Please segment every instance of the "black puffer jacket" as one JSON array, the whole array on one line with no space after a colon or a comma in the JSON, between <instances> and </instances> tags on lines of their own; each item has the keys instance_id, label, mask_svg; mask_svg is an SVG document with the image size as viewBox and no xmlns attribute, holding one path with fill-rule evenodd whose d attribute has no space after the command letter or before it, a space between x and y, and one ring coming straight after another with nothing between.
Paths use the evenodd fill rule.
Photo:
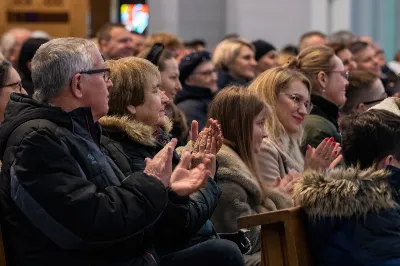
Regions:
<instances>
[{"instance_id":1,"label":"black puffer jacket","mask_svg":"<svg viewBox=\"0 0 400 266\"><path fill-rule=\"evenodd\" d=\"M80 108L68 113L59 108L39 103L26 96L13 94L6 109L5 120L0 129L0 158L3 162L0 183L0 195L2 216L2 229L9 266L20 265L41 266L45 265L78 266L94 265L98 266L115 265L133 266L140 265L156 265L154 256L149 253L154 241L154 225L160 218L168 202L167 191L159 180L141 173L136 173L127 177L122 173L111 159L100 150L100 127L94 122L89 108Z\"/></svg>"},{"instance_id":2,"label":"black puffer jacket","mask_svg":"<svg viewBox=\"0 0 400 266\"><path fill-rule=\"evenodd\" d=\"M156 251L160 256L186 248L197 241L196 237L201 237L208 238L217 237L209 219L212 215L219 199L221 191L213 179L210 178L206 187L194 193L189 197L179 197L170 190L170 202L167 209L164 213L157 225L157 238ZM103 146L109 151L111 157L119 164L121 156L126 157L130 165L132 171L142 171L145 167L145 158L153 158L169 141L167 134L163 131L154 136L153 128L138 122L130 120L126 117L107 116L100 120L106 135L111 139L107 142L103 142ZM179 163L180 159L175 151L173 159L173 169ZM171 127L170 123L166 123L165 129L167 133Z\"/></svg>"}]
</instances>

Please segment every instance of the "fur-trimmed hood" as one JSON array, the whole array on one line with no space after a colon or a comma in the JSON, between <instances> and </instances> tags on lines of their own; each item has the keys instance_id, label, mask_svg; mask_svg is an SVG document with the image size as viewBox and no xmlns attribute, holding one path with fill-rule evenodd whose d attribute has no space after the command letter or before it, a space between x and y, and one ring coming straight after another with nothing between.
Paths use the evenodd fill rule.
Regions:
<instances>
[{"instance_id":1,"label":"fur-trimmed hood","mask_svg":"<svg viewBox=\"0 0 400 266\"><path fill-rule=\"evenodd\" d=\"M150 126L132 119L127 116L104 116L99 121L103 128L107 130L117 130L121 131L127 135L131 139L134 141L144 145L153 147L157 145L157 141L154 135L154 128ZM165 115L165 123L162 128L164 132L169 133L172 128L172 123L170 119Z\"/></svg>"},{"instance_id":2,"label":"fur-trimmed hood","mask_svg":"<svg viewBox=\"0 0 400 266\"><path fill-rule=\"evenodd\" d=\"M218 181L231 181L236 183L243 187L247 192L255 201L256 204L262 204L260 197L262 188L248 167L233 149L224 144L217 155L217 160L219 165L218 172ZM281 209L293 206L292 200L274 189L268 189L264 188L266 198L263 206L269 210Z\"/></svg>"},{"instance_id":3,"label":"fur-trimmed hood","mask_svg":"<svg viewBox=\"0 0 400 266\"><path fill-rule=\"evenodd\" d=\"M317 218L329 217L336 218L344 218L354 216L364 216L370 212L376 212L382 209L396 208L396 204L392 196L392 191L388 182L388 178L391 173L384 170L376 170L372 168L364 170L353 168L339 168L330 170L324 173L319 173L312 171L305 172L302 176L302 180L295 186L294 193L294 199L303 207L310 217Z\"/></svg>"}]
</instances>

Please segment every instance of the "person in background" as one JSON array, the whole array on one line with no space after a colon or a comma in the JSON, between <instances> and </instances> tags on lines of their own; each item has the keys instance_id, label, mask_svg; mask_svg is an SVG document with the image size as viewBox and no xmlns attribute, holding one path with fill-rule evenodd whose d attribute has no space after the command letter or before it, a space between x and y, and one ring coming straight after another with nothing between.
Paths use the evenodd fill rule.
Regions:
<instances>
[{"instance_id":1,"label":"person in background","mask_svg":"<svg viewBox=\"0 0 400 266\"><path fill-rule=\"evenodd\" d=\"M379 76L383 75L382 74L376 54L374 47L365 42L359 41L352 43L349 47L349 49L353 56L354 61L357 63L357 68L358 70L369 71L374 73Z\"/></svg>"},{"instance_id":2,"label":"person in background","mask_svg":"<svg viewBox=\"0 0 400 266\"><path fill-rule=\"evenodd\" d=\"M309 146L316 147L324 140L332 138L336 142L340 143L341 136L340 135L338 122L339 114L339 108L345 104L346 100L345 94L348 83L348 73L345 69L343 64L339 57L335 55L334 50L326 46L314 46L305 49L286 66L300 71L311 81L312 85L311 103L314 105L309 115L304 118L304 122L305 138L303 142L303 151L304 155Z\"/></svg>"},{"instance_id":3,"label":"person in background","mask_svg":"<svg viewBox=\"0 0 400 266\"><path fill-rule=\"evenodd\" d=\"M0 57L0 122L3 122L4 118L5 110L10 98L11 93L17 92L15 93L27 94L27 92L25 91L21 82L21 79L18 73L14 68L10 62L3 58L2 60Z\"/></svg>"},{"instance_id":4,"label":"person in background","mask_svg":"<svg viewBox=\"0 0 400 266\"><path fill-rule=\"evenodd\" d=\"M131 31L131 35L133 44L133 56L137 56L139 54L144 50L145 46L146 36L135 31Z\"/></svg>"},{"instance_id":5,"label":"person in background","mask_svg":"<svg viewBox=\"0 0 400 266\"><path fill-rule=\"evenodd\" d=\"M290 59L297 56L298 54L298 49L296 46L292 45L285 45L287 46L283 47L279 53L278 62L280 66L282 66L286 64L290 61Z\"/></svg>"},{"instance_id":6,"label":"person in background","mask_svg":"<svg viewBox=\"0 0 400 266\"><path fill-rule=\"evenodd\" d=\"M187 196L198 190L210 173L205 168L206 160L190 171L188 163L182 163L172 172L171 162L174 143L172 143L157 156L158 160L147 160L145 171L125 175L101 148L101 129L97 121L108 113L109 90L113 84L109 79L110 72L95 44L88 40L77 38L61 38L51 40L40 47L32 60L32 77L35 89L34 98L13 93L5 111L5 119L0 129L0 158L3 164L0 179L3 240L7 249L7 264L12 265L115 265L133 266L138 265L158 265L158 259L153 249L155 224L168 206L168 191L172 190L180 196Z\"/></svg>"},{"instance_id":7,"label":"person in background","mask_svg":"<svg viewBox=\"0 0 400 266\"><path fill-rule=\"evenodd\" d=\"M334 160L338 158L341 146L332 140L323 142L317 147L308 149L304 159L300 149L301 143L303 139L303 121L313 108L310 100L311 88L311 83L303 74L298 71L282 67L278 67L266 71L259 76L249 85L248 90L255 93L264 103L270 107L270 111L265 126L268 133L268 137L264 138L257 159L259 167L261 180L266 185L271 185L293 179L293 177L304 170L314 169L317 170L324 170L335 165L331 165ZM319 155L324 154L323 158Z\"/></svg>"},{"instance_id":8,"label":"person in background","mask_svg":"<svg viewBox=\"0 0 400 266\"><path fill-rule=\"evenodd\" d=\"M167 50L178 62L182 59L181 58L185 56L188 51L185 51L183 41L179 38L176 35L164 32L158 32L160 33L155 33L149 36L147 39L145 44L146 48L150 49L154 44L158 43L163 45L166 51Z\"/></svg>"},{"instance_id":9,"label":"person in background","mask_svg":"<svg viewBox=\"0 0 400 266\"><path fill-rule=\"evenodd\" d=\"M207 44L204 39L194 39L188 42L185 42L185 48L191 50L191 52L200 52L206 50Z\"/></svg>"},{"instance_id":10,"label":"person in background","mask_svg":"<svg viewBox=\"0 0 400 266\"><path fill-rule=\"evenodd\" d=\"M252 43L255 48L255 59L257 62L256 70L255 72L256 76L271 68L273 68L279 66L279 62L278 60L279 56L278 53L273 45L263 40L257 40L252 42Z\"/></svg>"},{"instance_id":11,"label":"person in background","mask_svg":"<svg viewBox=\"0 0 400 266\"><path fill-rule=\"evenodd\" d=\"M27 92L29 96L33 96L34 90L31 74L31 62L34 55L41 45L49 41L49 39L33 38L29 38L31 39L26 40L22 46L19 56L18 63L18 71L21 77L22 81L22 86Z\"/></svg>"},{"instance_id":12,"label":"person in background","mask_svg":"<svg viewBox=\"0 0 400 266\"><path fill-rule=\"evenodd\" d=\"M306 48L311 47L309 46L326 45L327 43L327 36L323 33L319 31L311 31L305 33L300 37L298 46L299 52L303 51Z\"/></svg>"},{"instance_id":13,"label":"person in background","mask_svg":"<svg viewBox=\"0 0 400 266\"><path fill-rule=\"evenodd\" d=\"M388 67L397 75L399 75L400 73L400 49L396 54L393 60L394 61L392 61L388 63Z\"/></svg>"},{"instance_id":14,"label":"person in background","mask_svg":"<svg viewBox=\"0 0 400 266\"><path fill-rule=\"evenodd\" d=\"M178 92L182 90L182 86L179 78L180 74L178 63L173 54L161 44L157 43L150 48L145 49L138 57L147 59L148 60L158 67L161 74L161 89L169 99L169 103L168 103L165 111L167 116L173 121L173 127L170 132L171 136L178 139L178 145L182 146L186 144L189 136L189 129L187 125L185 116L181 110L174 105L174 100Z\"/></svg>"},{"instance_id":15,"label":"person in background","mask_svg":"<svg viewBox=\"0 0 400 266\"><path fill-rule=\"evenodd\" d=\"M31 37L32 32L30 30L23 28L13 28L3 34L0 41L0 52L2 52L6 59L16 68L17 66L20 50L23 44L27 39Z\"/></svg>"},{"instance_id":16,"label":"person in background","mask_svg":"<svg viewBox=\"0 0 400 266\"><path fill-rule=\"evenodd\" d=\"M169 146L169 139L166 132L171 129L170 120L165 115L165 109L168 99L161 90L161 78L157 67L150 62L141 58L131 57L117 60L108 60L105 65L110 68L111 74L110 78L114 86L109 90L110 94L109 109L108 115L99 120L105 131L104 135L112 141L104 140L103 145L121 170L126 173L135 172L141 172L145 170L147 160L157 160L157 154ZM218 126L213 122L213 135L210 130L201 132L194 144L193 153L189 159L194 167L199 163L196 157L200 157L200 162L206 157L211 164L205 164L211 175L204 182L204 187L186 196L179 195L170 190L168 194L168 206L155 225L155 233L154 240L156 253L160 257L161 265L228 265L233 264L238 265L243 259L239 250L234 244L227 241L218 239L209 220L214 210L221 192L214 180L216 167L215 162L215 154L219 149L216 144L222 142ZM172 171L186 160L185 152L181 158L174 150L172 160ZM199 150L195 150L196 146L201 146ZM200 237L196 234L201 229ZM210 141L207 143L202 144L204 140Z\"/></svg>"},{"instance_id":17,"label":"person in background","mask_svg":"<svg viewBox=\"0 0 400 266\"><path fill-rule=\"evenodd\" d=\"M360 70L350 72L349 77L349 83L346 89L346 102L341 109L341 113L346 115L350 114L354 112L364 112L373 106L379 103L388 97L386 93L381 78L374 73Z\"/></svg>"},{"instance_id":18,"label":"person in background","mask_svg":"<svg viewBox=\"0 0 400 266\"><path fill-rule=\"evenodd\" d=\"M400 212L399 208L400 198L398 192L400 188L399 176L400 172L400 121L399 102L393 98L389 98L366 112L354 114L343 118L341 122L342 138L342 151L347 168L338 168L324 173L306 172L295 187L294 198L300 205L308 217L305 224L306 231L309 241L309 247L316 266L353 265L390 266L400 265Z\"/></svg>"},{"instance_id":19,"label":"person in background","mask_svg":"<svg viewBox=\"0 0 400 266\"><path fill-rule=\"evenodd\" d=\"M238 230L237 221L239 217L287 208L294 205L284 186L277 188L268 187L263 184L258 166L257 159L263 139L268 134L265 130L265 122L269 115L269 111L263 102L256 95L241 87L233 86L225 89L218 93L209 107L209 117L213 117L220 123L225 142L217 156L219 166L217 172L218 179L217 183L222 191L222 195L211 219L218 232L234 233ZM252 248L245 258L246 266L261 265L261 242L260 227L250 228L247 236L250 240ZM288 183L287 190L292 185Z\"/></svg>"},{"instance_id":20,"label":"person in background","mask_svg":"<svg viewBox=\"0 0 400 266\"><path fill-rule=\"evenodd\" d=\"M106 59L117 59L132 56L134 55L134 48L131 34L125 27L125 25L116 23L106 23L97 33L97 35L100 51Z\"/></svg>"},{"instance_id":21,"label":"person in background","mask_svg":"<svg viewBox=\"0 0 400 266\"><path fill-rule=\"evenodd\" d=\"M327 37L327 40L329 44L338 44L346 46L346 47L352 43L358 40L358 37L351 32L346 30L340 30L331 34Z\"/></svg>"},{"instance_id":22,"label":"person in background","mask_svg":"<svg viewBox=\"0 0 400 266\"><path fill-rule=\"evenodd\" d=\"M175 98L175 104L185 115L188 127L190 127L194 120L198 122L199 129L203 129L207 123L207 118L208 106L215 94L218 90L217 85L217 76L210 53L206 51L196 52L188 55L182 59L179 66L180 76L180 80L184 88L179 92Z\"/></svg>"},{"instance_id":23,"label":"person in background","mask_svg":"<svg viewBox=\"0 0 400 266\"><path fill-rule=\"evenodd\" d=\"M345 45L337 43L329 43L328 46L332 48L337 56L342 60L344 67L345 71L352 71L357 69L357 64L353 58L352 52L348 49Z\"/></svg>"},{"instance_id":24,"label":"person in background","mask_svg":"<svg viewBox=\"0 0 400 266\"><path fill-rule=\"evenodd\" d=\"M219 90L220 90L229 85L245 85L251 81L255 76L255 69L257 65L255 58L255 47L250 43L241 39L229 39L223 41L218 44L214 51L212 60L218 73L218 79L217 83Z\"/></svg>"}]
</instances>

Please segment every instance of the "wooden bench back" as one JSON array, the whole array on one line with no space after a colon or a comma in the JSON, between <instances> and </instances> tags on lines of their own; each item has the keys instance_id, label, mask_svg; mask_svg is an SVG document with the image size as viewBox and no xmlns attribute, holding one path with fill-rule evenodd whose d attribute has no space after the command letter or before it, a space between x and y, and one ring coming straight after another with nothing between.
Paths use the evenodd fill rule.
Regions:
<instances>
[{"instance_id":1,"label":"wooden bench back","mask_svg":"<svg viewBox=\"0 0 400 266\"><path fill-rule=\"evenodd\" d=\"M238 223L238 228L248 228L261 225L261 249L262 254L261 258L263 266L312 266L312 259L309 253L306 237L303 224L303 212L299 206L295 208L292 208L239 218Z\"/></svg>"}]
</instances>

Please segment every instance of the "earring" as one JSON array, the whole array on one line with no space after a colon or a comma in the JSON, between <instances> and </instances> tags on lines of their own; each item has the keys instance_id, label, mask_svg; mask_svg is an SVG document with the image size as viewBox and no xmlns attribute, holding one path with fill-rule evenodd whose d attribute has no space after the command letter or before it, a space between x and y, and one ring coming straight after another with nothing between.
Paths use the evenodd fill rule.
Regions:
<instances>
[{"instance_id":1,"label":"earring","mask_svg":"<svg viewBox=\"0 0 400 266\"><path fill-rule=\"evenodd\" d=\"M323 88L322 93L325 93L325 89L324 90Z\"/></svg>"}]
</instances>

